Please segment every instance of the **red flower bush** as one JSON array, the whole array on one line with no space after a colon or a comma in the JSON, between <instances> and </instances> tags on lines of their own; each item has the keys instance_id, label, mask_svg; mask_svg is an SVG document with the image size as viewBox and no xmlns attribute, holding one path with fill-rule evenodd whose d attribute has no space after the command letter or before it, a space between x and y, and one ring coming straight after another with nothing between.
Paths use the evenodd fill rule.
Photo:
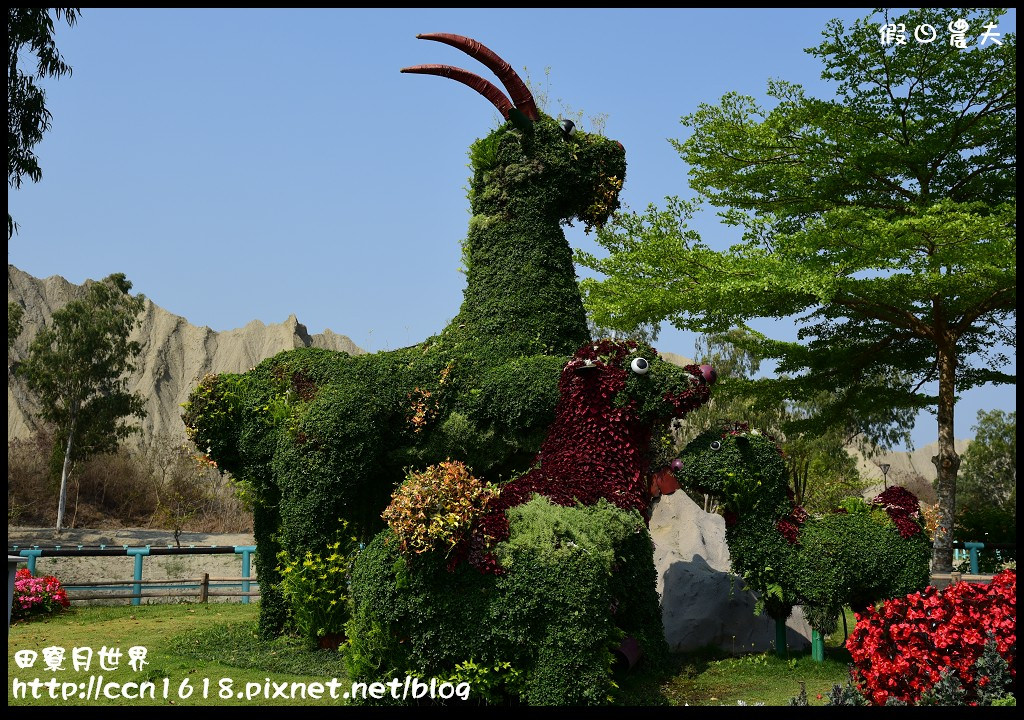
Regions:
<instances>
[{"instance_id":1,"label":"red flower bush","mask_svg":"<svg viewBox=\"0 0 1024 720\"><path fill-rule=\"evenodd\" d=\"M64 589L59 581L53 576L35 577L26 567L16 571L13 600L11 611L11 618L16 620L28 618L35 615L42 615L60 611L70 606L70 602Z\"/></svg>"},{"instance_id":2,"label":"red flower bush","mask_svg":"<svg viewBox=\"0 0 1024 720\"><path fill-rule=\"evenodd\" d=\"M874 705L884 705L891 697L913 705L941 679L942 671L948 668L954 672L965 691L968 704L989 681L989 677L977 674L975 666L990 635L994 639L998 653L1008 663L1011 676L1015 677L1016 631L1016 578L1014 570L1006 570L995 576L990 584L959 582L940 591L931 586L920 592L887 601L879 608L857 614L857 623L846 644L854 661L853 676L865 697Z\"/></svg>"}]
</instances>

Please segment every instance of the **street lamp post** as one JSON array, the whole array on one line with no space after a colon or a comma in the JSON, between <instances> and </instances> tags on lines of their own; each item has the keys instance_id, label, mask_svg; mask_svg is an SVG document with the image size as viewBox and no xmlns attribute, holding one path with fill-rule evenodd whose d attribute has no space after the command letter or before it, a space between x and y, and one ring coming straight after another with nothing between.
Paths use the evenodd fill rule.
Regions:
<instances>
[{"instance_id":1,"label":"street lamp post","mask_svg":"<svg viewBox=\"0 0 1024 720\"><path fill-rule=\"evenodd\" d=\"M887 474L890 469L891 465L888 463L880 463L879 467L883 474L883 489L887 489Z\"/></svg>"}]
</instances>

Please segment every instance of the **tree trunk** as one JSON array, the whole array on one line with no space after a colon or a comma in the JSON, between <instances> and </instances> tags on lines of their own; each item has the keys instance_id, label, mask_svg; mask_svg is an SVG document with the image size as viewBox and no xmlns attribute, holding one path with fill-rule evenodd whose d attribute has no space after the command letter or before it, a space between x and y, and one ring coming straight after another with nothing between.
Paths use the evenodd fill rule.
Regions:
<instances>
[{"instance_id":1,"label":"tree trunk","mask_svg":"<svg viewBox=\"0 0 1024 720\"><path fill-rule=\"evenodd\" d=\"M56 533L58 534L62 531L65 511L68 479L70 474L71 466L71 459L76 426L77 412L73 410L71 416L62 471L56 526Z\"/></svg>"},{"instance_id":2,"label":"tree trunk","mask_svg":"<svg viewBox=\"0 0 1024 720\"><path fill-rule=\"evenodd\" d=\"M948 573L952 571L953 553L953 532L956 504L956 479L961 460L955 451L954 434L955 380L957 358L953 344L940 343L938 347L939 393L937 410L938 432L938 454L931 459L937 470L938 519L933 543L932 573Z\"/></svg>"}]
</instances>

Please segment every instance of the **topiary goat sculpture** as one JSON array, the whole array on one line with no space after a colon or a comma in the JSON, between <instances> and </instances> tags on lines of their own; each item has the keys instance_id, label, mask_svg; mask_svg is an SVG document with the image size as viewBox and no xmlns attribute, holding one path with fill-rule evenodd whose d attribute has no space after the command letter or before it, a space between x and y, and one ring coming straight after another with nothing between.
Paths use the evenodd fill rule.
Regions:
<instances>
[{"instance_id":1,"label":"topiary goat sculpture","mask_svg":"<svg viewBox=\"0 0 1024 720\"><path fill-rule=\"evenodd\" d=\"M732 568L759 597L759 604L777 624L777 651L781 654L785 647L785 621L794 606L801 605L814 633L811 653L819 660L823 658L822 636L834 631L844 605L858 611L878 602L921 590L928 585L931 548L916 496L902 488L893 486L868 503L859 498L847 498L836 512L822 516L810 516L794 503L782 451L773 439L740 423L704 432L689 443L674 466L681 486L717 498L723 511Z\"/></svg>"},{"instance_id":2,"label":"topiary goat sculpture","mask_svg":"<svg viewBox=\"0 0 1024 720\"><path fill-rule=\"evenodd\" d=\"M465 247L467 285L458 315L437 335L409 348L357 357L310 347L281 353L244 374L222 374L204 378L186 403L183 420L194 443L248 488L253 501L258 573L261 579L261 628L266 635L279 632L287 617L274 560L282 546L295 556L327 547L342 518L366 538L382 526L380 515L408 468L422 468L455 456L488 480L507 478L528 468L553 417L559 373L568 356L590 339L569 246L560 225L578 219L589 227L600 225L616 210L626 167L623 145L597 135L574 131L571 122L560 123L538 110L529 91L509 65L480 43L462 36L437 33L417 37L448 44L474 57L495 73L511 96L471 72L447 65L419 65L401 71L450 77L477 90L497 107L507 122L471 146L472 175L469 194L472 212Z\"/></svg>"}]
</instances>

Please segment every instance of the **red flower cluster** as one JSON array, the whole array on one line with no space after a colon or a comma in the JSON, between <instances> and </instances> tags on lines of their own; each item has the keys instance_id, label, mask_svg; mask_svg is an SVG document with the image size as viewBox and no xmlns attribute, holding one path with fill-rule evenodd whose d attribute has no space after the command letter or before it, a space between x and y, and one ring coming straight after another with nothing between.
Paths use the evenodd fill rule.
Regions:
<instances>
[{"instance_id":1,"label":"red flower cluster","mask_svg":"<svg viewBox=\"0 0 1024 720\"><path fill-rule=\"evenodd\" d=\"M961 582L939 591L930 586L921 592L886 601L882 607L857 614L857 623L846 644L854 662L853 676L866 698L875 705L883 705L891 697L913 704L939 680L944 669L953 669L967 693L968 705L973 694L988 683L988 677L975 675L974 665L981 655L990 634L995 638L998 652L1009 664L1011 674L1015 677L1016 627L1016 571L1007 570L996 575L990 584Z\"/></svg>"},{"instance_id":2,"label":"red flower cluster","mask_svg":"<svg viewBox=\"0 0 1024 720\"><path fill-rule=\"evenodd\" d=\"M923 530L923 522L918 500L914 494L899 486L893 486L875 497L870 504L884 508L889 516L896 525L901 537L908 538Z\"/></svg>"},{"instance_id":3,"label":"red flower cluster","mask_svg":"<svg viewBox=\"0 0 1024 720\"><path fill-rule=\"evenodd\" d=\"M70 606L70 602L64 589L58 580L52 576L34 577L26 567L16 571L13 600L11 610L11 619L20 619L39 614L47 614L65 609Z\"/></svg>"},{"instance_id":4,"label":"red flower cluster","mask_svg":"<svg viewBox=\"0 0 1024 720\"><path fill-rule=\"evenodd\" d=\"M555 419L537 457L537 467L502 487L499 497L492 501L469 541L468 554L470 563L483 572L499 572L498 563L488 550L492 544L509 538L507 510L530 500L535 493L545 496L552 502L565 506L596 504L602 497L623 510L635 509L646 515L649 502L649 460L647 456L652 430L651 422L642 421L635 398L616 403L628 380L627 359L638 347L637 343L604 340L582 347L567 364L559 383L559 397ZM696 364L684 368L695 378L683 392L667 393L661 398L672 407L665 412L679 417L707 402L710 396L710 386Z\"/></svg>"}]
</instances>

